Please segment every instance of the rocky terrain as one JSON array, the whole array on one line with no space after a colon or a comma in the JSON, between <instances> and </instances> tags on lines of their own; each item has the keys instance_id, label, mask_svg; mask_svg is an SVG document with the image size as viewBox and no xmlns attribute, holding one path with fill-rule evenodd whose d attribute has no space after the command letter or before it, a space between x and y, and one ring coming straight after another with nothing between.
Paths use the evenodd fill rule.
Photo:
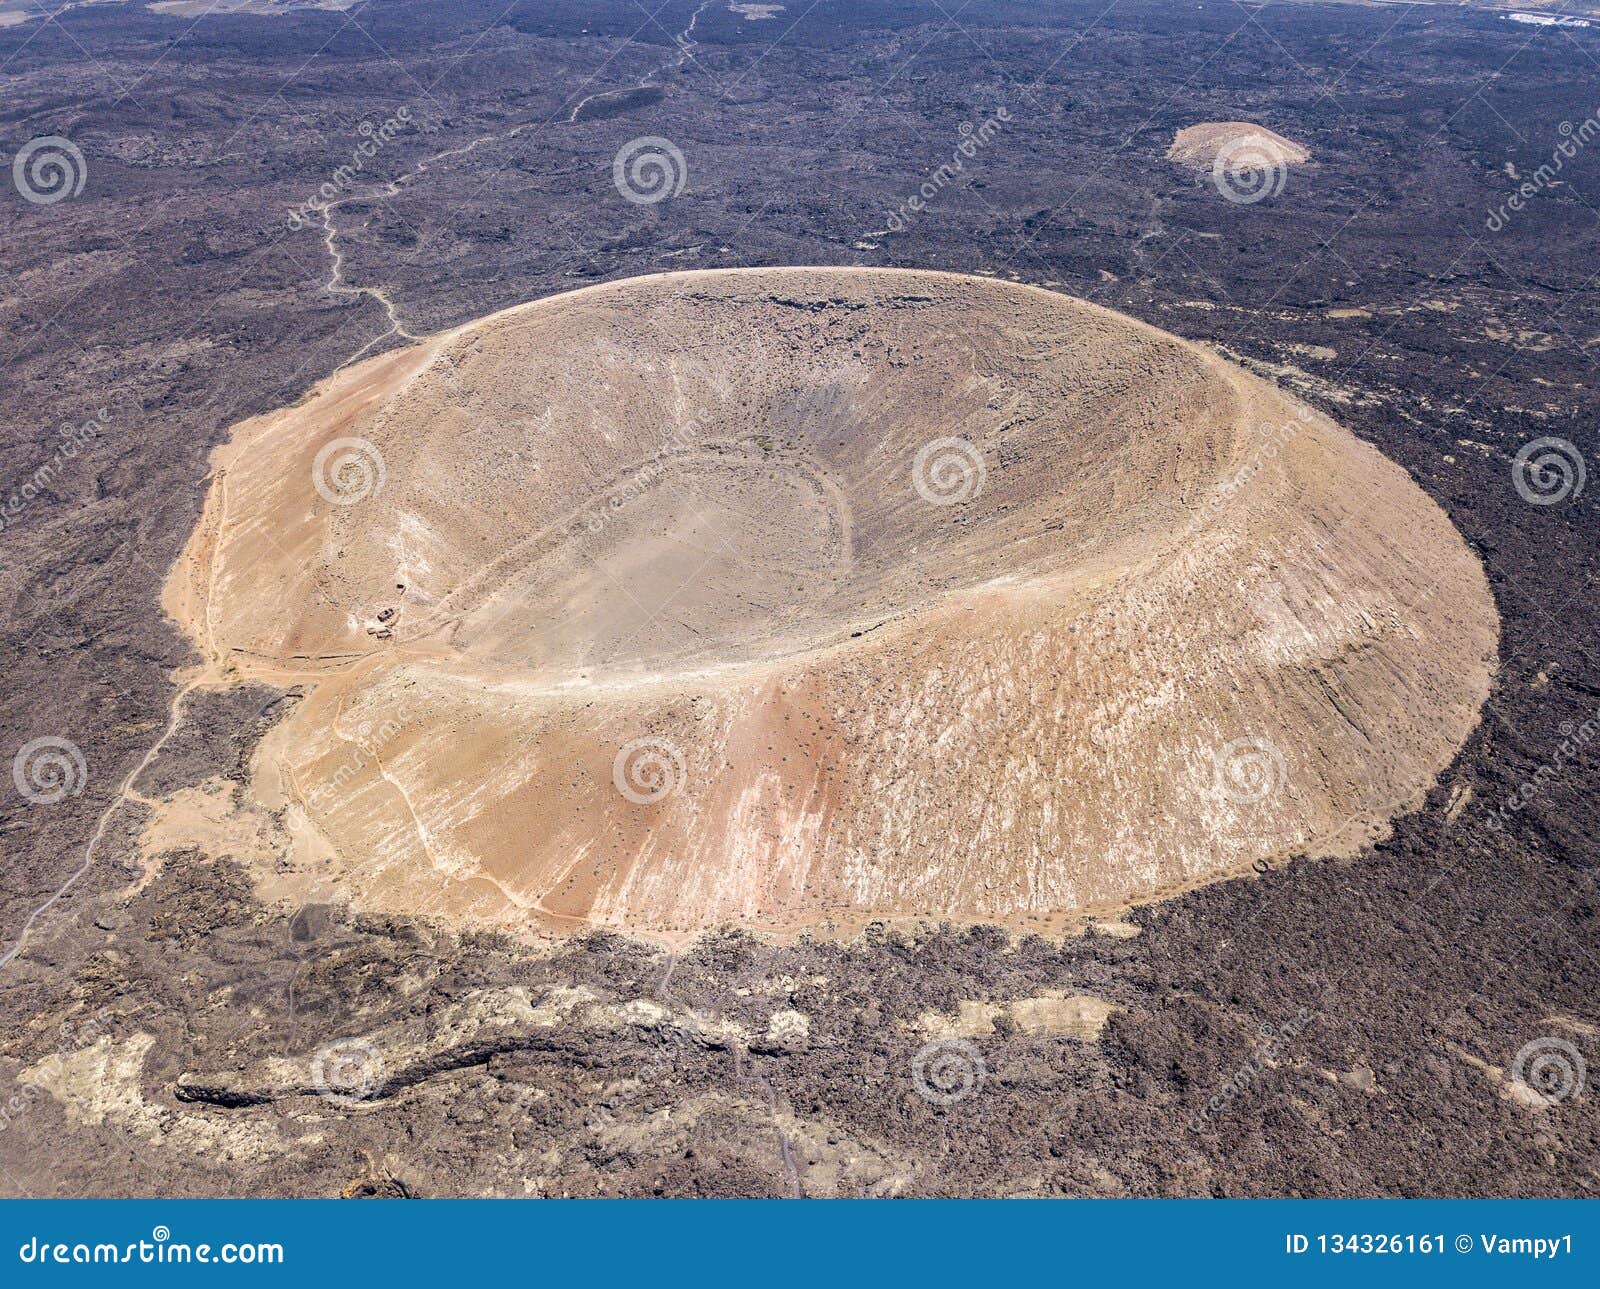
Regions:
<instances>
[{"instance_id":1,"label":"rocky terrain","mask_svg":"<svg viewBox=\"0 0 1600 1289\"><path fill-rule=\"evenodd\" d=\"M8 1194L1591 1194L1597 1181L1595 799L1600 671L1595 649L1595 218L1594 31L1523 26L1446 7L831 3L762 15L720 5L398 3L196 18L107 3L0 29L4 191L0 652L5 680L0 903L0 1183ZM238 421L291 405L341 368L406 342L560 290L657 271L789 264L928 268L1013 279L1086 297L1212 349L1330 416L1410 473L1482 560L1500 620L1498 664L1480 722L1432 792L1382 840L1341 861L1297 860L1048 937L923 923L868 928L845 941L722 933L669 949L603 932L541 945L432 914L365 911L286 872L275 889L238 817L252 754L307 698L291 683L183 690L201 653L161 608L162 589L202 515L211 454ZM1313 159L1246 190L1166 159L1179 129L1247 120L1303 145Z\"/></svg>"}]
</instances>

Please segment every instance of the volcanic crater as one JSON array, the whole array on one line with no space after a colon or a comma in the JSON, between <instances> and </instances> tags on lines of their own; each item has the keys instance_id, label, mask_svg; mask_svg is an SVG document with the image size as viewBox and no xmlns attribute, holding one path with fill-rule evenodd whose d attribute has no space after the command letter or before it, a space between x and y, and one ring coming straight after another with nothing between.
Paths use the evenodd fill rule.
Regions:
<instances>
[{"instance_id":1,"label":"volcanic crater","mask_svg":"<svg viewBox=\"0 0 1600 1289\"><path fill-rule=\"evenodd\" d=\"M1423 797L1476 722L1496 662L1497 620L1482 569L1442 512L1397 466L1322 415L1198 346L1064 294L988 279L922 271L789 268L667 274L609 283L513 308L341 371L298 405L241 424L222 449L204 515L168 585L167 604L205 655L196 685L301 685L304 698L258 747L248 793L287 822L289 866L332 877L356 906L539 928L613 927L672 940L730 923L777 931L925 915L1038 927L1120 908L1293 855L1352 855Z\"/></svg>"}]
</instances>

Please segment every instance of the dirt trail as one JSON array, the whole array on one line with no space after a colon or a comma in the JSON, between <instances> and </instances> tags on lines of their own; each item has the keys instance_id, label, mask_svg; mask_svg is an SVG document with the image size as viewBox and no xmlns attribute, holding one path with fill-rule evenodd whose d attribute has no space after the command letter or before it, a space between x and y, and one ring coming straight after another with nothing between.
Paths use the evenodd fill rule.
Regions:
<instances>
[{"instance_id":1,"label":"dirt trail","mask_svg":"<svg viewBox=\"0 0 1600 1289\"><path fill-rule=\"evenodd\" d=\"M692 15L685 29L672 38L677 54L642 76L633 88L637 90L650 88L656 79L668 71L680 68L694 56L692 52L697 43L692 38L694 30L702 14L716 0L705 0ZM599 92L586 96L575 105L567 118L567 123L577 123L585 107L591 103L623 95L629 92L612 90Z\"/></svg>"}]
</instances>

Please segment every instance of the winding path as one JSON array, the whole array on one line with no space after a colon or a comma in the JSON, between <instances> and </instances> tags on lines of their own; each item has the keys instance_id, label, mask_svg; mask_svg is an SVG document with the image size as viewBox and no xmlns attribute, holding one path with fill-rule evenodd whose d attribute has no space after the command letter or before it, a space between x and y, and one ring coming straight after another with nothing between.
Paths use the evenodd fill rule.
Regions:
<instances>
[{"instance_id":1,"label":"winding path","mask_svg":"<svg viewBox=\"0 0 1600 1289\"><path fill-rule=\"evenodd\" d=\"M339 295L366 297L377 301L383 308L390 327L367 342L334 368L335 372L351 365L391 336L413 341L421 338L407 328L385 286L354 286L345 281L345 257L337 244L338 230L332 215L345 204L379 195L395 196L435 164L451 157L466 155L501 135L490 133L421 159L412 169L376 191L366 190L329 203L321 208L324 245L331 259L330 277L321 289ZM183 684L172 698L164 730L120 784L117 791L99 817L79 865L54 893L28 915L11 947L0 955L1 971L21 953L33 928L87 873L113 819L128 802L146 800L133 786L181 726L185 703L192 691L216 680L212 658L200 673ZM700 17L715 0L703 0L682 32L674 37L676 54L643 77L636 88L644 88L669 69L680 67L693 56L693 32ZM568 121L575 121L583 105L612 91L587 96L574 107ZM535 124L529 121L505 133L506 138L514 137Z\"/></svg>"}]
</instances>

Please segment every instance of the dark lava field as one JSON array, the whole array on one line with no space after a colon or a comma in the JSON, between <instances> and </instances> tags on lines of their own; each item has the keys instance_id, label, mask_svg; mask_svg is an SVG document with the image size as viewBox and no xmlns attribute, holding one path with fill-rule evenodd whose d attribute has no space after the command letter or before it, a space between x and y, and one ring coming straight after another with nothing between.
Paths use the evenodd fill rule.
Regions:
<instances>
[{"instance_id":1,"label":"dark lava field","mask_svg":"<svg viewBox=\"0 0 1600 1289\"><path fill-rule=\"evenodd\" d=\"M103 2L0 30L0 771L0 971L0 1195L687 1195L1584 1196L1600 1187L1599 611L1596 605L1600 382L1600 30L1519 26L1490 11L1429 5L803 0L776 11L702 0L375 0L349 8L198 17ZM506 306L594 282L673 269L804 264L904 266L996 275L1080 295L1216 349L1317 406L1408 470L1483 560L1501 617L1500 666L1480 724L1426 803L1356 860L1290 863L1139 909L1060 941L981 927L875 927L848 941L767 942L730 930L676 954L608 933L552 944L282 899L225 843L145 855L151 801L243 777L249 752L297 695L263 688L174 699L190 648L160 607L161 586L198 518L212 451L239 419L292 404L345 363ZM1258 202L1165 159L1177 129L1239 119L1268 127L1311 152ZM641 138L671 143L678 169L663 200L630 200L616 174L618 153ZM1090 997L1110 1006L1103 1027L1072 1034L1030 1023L1044 997ZM1518 465L1519 450L1556 439L1565 478ZM29 779L43 747L60 790ZM65 170L24 164L39 139ZM976 1016L961 1036L937 1038L937 1021Z\"/></svg>"}]
</instances>

